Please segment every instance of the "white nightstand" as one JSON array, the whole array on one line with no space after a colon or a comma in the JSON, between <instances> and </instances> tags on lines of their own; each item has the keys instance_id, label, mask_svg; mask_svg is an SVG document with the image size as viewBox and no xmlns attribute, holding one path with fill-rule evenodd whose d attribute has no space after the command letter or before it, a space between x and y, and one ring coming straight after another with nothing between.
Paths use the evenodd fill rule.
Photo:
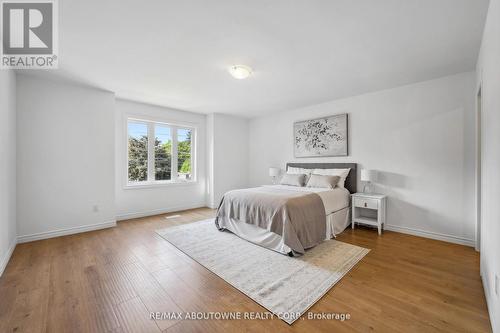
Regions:
<instances>
[{"instance_id":1,"label":"white nightstand","mask_svg":"<svg viewBox=\"0 0 500 333\"><path fill-rule=\"evenodd\" d=\"M386 204L387 196L382 194L370 193L354 193L352 196L352 227L354 230L355 223L365 224L378 227L378 234L381 236L383 225L385 225L386 213Z\"/></svg>"}]
</instances>

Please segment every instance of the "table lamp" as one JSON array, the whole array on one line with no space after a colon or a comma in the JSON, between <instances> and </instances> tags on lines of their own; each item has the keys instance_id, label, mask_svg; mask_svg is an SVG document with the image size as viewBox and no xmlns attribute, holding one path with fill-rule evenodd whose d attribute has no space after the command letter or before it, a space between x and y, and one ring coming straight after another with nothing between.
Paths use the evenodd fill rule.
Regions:
<instances>
[{"instance_id":1,"label":"table lamp","mask_svg":"<svg viewBox=\"0 0 500 333\"><path fill-rule=\"evenodd\" d=\"M272 177L273 181L273 184L276 184L276 178L279 176L280 172L280 168L272 167L270 167L269 170L269 176Z\"/></svg>"},{"instance_id":2,"label":"table lamp","mask_svg":"<svg viewBox=\"0 0 500 333\"><path fill-rule=\"evenodd\" d=\"M376 170L361 169L361 181L366 183L363 188L363 192L366 193L372 193L372 182L376 181L377 175L377 174Z\"/></svg>"}]
</instances>

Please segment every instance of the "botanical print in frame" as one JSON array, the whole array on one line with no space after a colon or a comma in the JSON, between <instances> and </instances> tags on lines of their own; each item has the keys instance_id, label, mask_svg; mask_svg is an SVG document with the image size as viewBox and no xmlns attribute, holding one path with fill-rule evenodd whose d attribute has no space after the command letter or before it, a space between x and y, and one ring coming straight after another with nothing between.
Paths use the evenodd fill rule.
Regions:
<instances>
[{"instance_id":1,"label":"botanical print in frame","mask_svg":"<svg viewBox=\"0 0 500 333\"><path fill-rule=\"evenodd\" d=\"M347 156L348 152L348 117L346 113L332 116L298 122L294 123L294 153L295 157L310 157L333 156Z\"/></svg>"}]
</instances>

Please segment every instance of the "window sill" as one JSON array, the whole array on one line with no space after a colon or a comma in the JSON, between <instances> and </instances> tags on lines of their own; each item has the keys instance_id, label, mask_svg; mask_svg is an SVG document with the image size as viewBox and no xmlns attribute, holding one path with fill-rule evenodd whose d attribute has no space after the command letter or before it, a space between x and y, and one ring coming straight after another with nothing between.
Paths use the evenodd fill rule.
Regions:
<instances>
[{"instance_id":1,"label":"window sill","mask_svg":"<svg viewBox=\"0 0 500 333\"><path fill-rule=\"evenodd\" d=\"M159 182L147 182L134 184L132 183L128 183L124 186L124 190L142 189L153 188L173 187L182 186L193 186L198 184L198 181L194 180L190 181L179 181L175 182L171 181Z\"/></svg>"}]
</instances>

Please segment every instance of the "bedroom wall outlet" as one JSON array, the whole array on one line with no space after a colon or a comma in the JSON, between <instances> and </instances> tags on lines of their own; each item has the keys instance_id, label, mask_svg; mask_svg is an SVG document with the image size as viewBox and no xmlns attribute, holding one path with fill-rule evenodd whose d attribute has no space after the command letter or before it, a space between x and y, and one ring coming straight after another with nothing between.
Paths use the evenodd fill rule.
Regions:
<instances>
[{"instance_id":1,"label":"bedroom wall outlet","mask_svg":"<svg viewBox=\"0 0 500 333\"><path fill-rule=\"evenodd\" d=\"M99 212L99 206L98 205L94 205L93 208L93 212Z\"/></svg>"}]
</instances>

